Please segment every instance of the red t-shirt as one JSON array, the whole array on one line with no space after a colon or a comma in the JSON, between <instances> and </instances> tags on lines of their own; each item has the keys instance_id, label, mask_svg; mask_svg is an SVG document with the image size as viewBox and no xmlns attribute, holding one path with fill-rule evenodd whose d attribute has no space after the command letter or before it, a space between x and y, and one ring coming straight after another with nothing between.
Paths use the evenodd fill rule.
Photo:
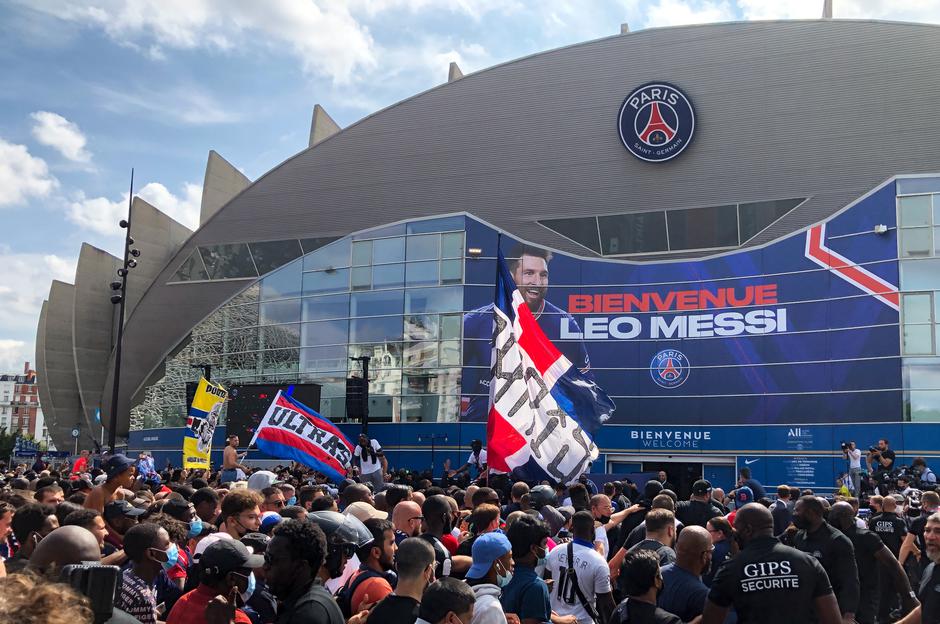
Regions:
<instances>
[{"instance_id":1,"label":"red t-shirt","mask_svg":"<svg viewBox=\"0 0 940 624\"><path fill-rule=\"evenodd\" d=\"M74 464L72 472L76 474L87 472L87 467L88 461L86 457L81 457L77 458Z\"/></svg>"},{"instance_id":2,"label":"red t-shirt","mask_svg":"<svg viewBox=\"0 0 940 624\"><path fill-rule=\"evenodd\" d=\"M217 594L215 590L201 583L196 589L185 594L175 603L166 620L166 624L206 624L205 610L208 604ZM236 609L235 614L235 624L252 624L250 619L242 610Z\"/></svg>"},{"instance_id":3,"label":"red t-shirt","mask_svg":"<svg viewBox=\"0 0 940 624\"><path fill-rule=\"evenodd\" d=\"M452 557L457 554L458 544L457 540L452 534L448 533L440 537L440 540L450 553Z\"/></svg>"}]
</instances>

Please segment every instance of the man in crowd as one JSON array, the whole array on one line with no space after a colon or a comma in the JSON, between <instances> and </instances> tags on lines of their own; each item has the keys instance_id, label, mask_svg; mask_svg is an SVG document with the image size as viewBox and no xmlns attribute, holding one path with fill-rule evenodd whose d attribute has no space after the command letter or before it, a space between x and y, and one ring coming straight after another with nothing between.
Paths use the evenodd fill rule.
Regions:
<instances>
[{"instance_id":1,"label":"man in crowd","mask_svg":"<svg viewBox=\"0 0 940 624\"><path fill-rule=\"evenodd\" d=\"M646 550L638 550L627 553L620 576L622 587L627 597L617 608L612 617L612 622L649 622L655 624L682 624L682 619L663 610L656 605L657 596L662 589L663 585L658 559L653 552Z\"/></svg>"},{"instance_id":2,"label":"man in crowd","mask_svg":"<svg viewBox=\"0 0 940 624\"><path fill-rule=\"evenodd\" d=\"M252 490L237 490L227 494L222 501L220 517L222 521L220 529L228 534L236 540L248 533L259 531L260 525L260 505L263 500L260 494Z\"/></svg>"},{"instance_id":3,"label":"man in crowd","mask_svg":"<svg viewBox=\"0 0 940 624\"><path fill-rule=\"evenodd\" d=\"M35 494L35 499L41 504L48 505L53 507L64 501L65 497L62 488L57 485L50 485L38 489Z\"/></svg>"},{"instance_id":4,"label":"man in crowd","mask_svg":"<svg viewBox=\"0 0 940 624\"><path fill-rule=\"evenodd\" d=\"M323 586L325 563L328 548L325 533L316 523L286 520L276 527L264 557L264 568L267 586L281 602L277 624L298 624L310 622L320 624L344 624L345 620L337 603Z\"/></svg>"},{"instance_id":5,"label":"man in crowd","mask_svg":"<svg viewBox=\"0 0 940 624\"><path fill-rule=\"evenodd\" d=\"M753 495L753 500L759 500L766 497L766 494L762 484L756 479L752 477L750 468L744 466L739 471L739 476L738 487L749 487Z\"/></svg>"},{"instance_id":6,"label":"man in crowd","mask_svg":"<svg viewBox=\"0 0 940 624\"><path fill-rule=\"evenodd\" d=\"M53 531L59 527L58 519L52 508L36 503L25 504L14 511L9 503L2 503L3 507L9 506L8 514L12 517L10 524L13 536L20 546L12 558L6 561L7 573L20 572L26 565L35 549L42 540Z\"/></svg>"},{"instance_id":7,"label":"man in crowd","mask_svg":"<svg viewBox=\"0 0 940 624\"><path fill-rule=\"evenodd\" d=\"M848 441L842 449L844 459L849 462L849 476L852 486L852 495L859 496L861 492L861 450L856 447L855 441Z\"/></svg>"},{"instance_id":8,"label":"man in crowd","mask_svg":"<svg viewBox=\"0 0 940 624\"><path fill-rule=\"evenodd\" d=\"M191 501L195 508L197 516L206 524L214 524L218 518L220 511L220 498L218 493L213 488L207 487L198 489L192 496Z\"/></svg>"},{"instance_id":9,"label":"man in crowd","mask_svg":"<svg viewBox=\"0 0 940 624\"><path fill-rule=\"evenodd\" d=\"M434 570L436 563L434 550L428 542L419 538L414 537L403 540L399 545L397 561L398 580L394 591L378 603L373 609L369 617L374 624L413 624L418 616L418 610L424 593L428 586L434 582Z\"/></svg>"},{"instance_id":10,"label":"man in crowd","mask_svg":"<svg viewBox=\"0 0 940 624\"><path fill-rule=\"evenodd\" d=\"M879 581L881 573L886 573L902 598L902 604L906 613L918 605L906 574L897 559L885 546L876 533L867 529L857 527L854 510L848 502L836 502L828 513L828 521L832 526L841 531L852 541L859 578L859 607L855 614L856 621L860 624L875 624L881 585Z\"/></svg>"},{"instance_id":11,"label":"man in crowd","mask_svg":"<svg viewBox=\"0 0 940 624\"><path fill-rule=\"evenodd\" d=\"M105 507L102 515L107 527L107 535L104 541L116 550L121 550L123 546L123 537L129 529L137 524L139 517L146 513L146 510L136 508L125 500L116 500L108 503Z\"/></svg>"},{"instance_id":12,"label":"man in crowd","mask_svg":"<svg viewBox=\"0 0 940 624\"><path fill-rule=\"evenodd\" d=\"M240 457L237 451L237 448L240 442L238 434L230 434L227 439L227 444L223 451L223 463L220 478L223 484L237 481L242 479L251 470L239 463Z\"/></svg>"},{"instance_id":13,"label":"man in crowd","mask_svg":"<svg viewBox=\"0 0 940 624\"><path fill-rule=\"evenodd\" d=\"M116 454L111 456L104 462L103 469L106 475L104 483L93 488L84 501L84 507L96 510L103 513L106 505L110 502L124 497L122 490L131 488L134 480L134 461L124 455Z\"/></svg>"},{"instance_id":14,"label":"man in crowd","mask_svg":"<svg viewBox=\"0 0 940 624\"><path fill-rule=\"evenodd\" d=\"M276 486L268 486L261 490L261 495L263 499L260 509L261 512L271 511L280 513L286 506L286 501L280 488Z\"/></svg>"},{"instance_id":15,"label":"man in crowd","mask_svg":"<svg viewBox=\"0 0 940 624\"><path fill-rule=\"evenodd\" d=\"M887 548L895 558L900 558L900 552L901 546L907 535L907 522L897 514L897 501L891 496L886 496L883 500L881 513L871 517L869 525L870 529L876 533ZM898 606L898 596L890 579L885 575L880 578L880 592L878 612L879 619L887 619L893 609Z\"/></svg>"},{"instance_id":16,"label":"man in crowd","mask_svg":"<svg viewBox=\"0 0 940 624\"><path fill-rule=\"evenodd\" d=\"M695 525L704 528L710 519L723 514L711 503L712 485L708 480L700 479L693 484L690 499L678 503L675 513L676 517L684 526Z\"/></svg>"},{"instance_id":17,"label":"man in crowd","mask_svg":"<svg viewBox=\"0 0 940 624\"><path fill-rule=\"evenodd\" d=\"M924 529L928 518L940 508L940 495L933 491L926 491L921 498L921 514L917 517L910 521L908 532L903 541L898 559L899 563L904 566L908 558L915 550L922 554L916 567L922 572L930 562L929 558L925 555L926 551L926 544L924 538Z\"/></svg>"},{"instance_id":18,"label":"man in crowd","mask_svg":"<svg viewBox=\"0 0 940 624\"><path fill-rule=\"evenodd\" d=\"M396 541L399 545L407 538L420 536L423 518L421 507L413 501L402 501L393 507L392 518L395 530Z\"/></svg>"},{"instance_id":19,"label":"man in crowd","mask_svg":"<svg viewBox=\"0 0 940 624\"><path fill-rule=\"evenodd\" d=\"M710 569L714 547L708 531L696 525L684 527L676 542L676 562L662 567L661 574L663 581L663 588L657 599L658 606L687 622L692 620L702 614L708 593L708 589L701 580L702 575Z\"/></svg>"},{"instance_id":20,"label":"man in crowd","mask_svg":"<svg viewBox=\"0 0 940 624\"><path fill-rule=\"evenodd\" d=\"M507 537L501 533L487 533L475 541L472 550L473 563L466 575L466 582L472 587L476 599L472 624L506 624L507 621L500 602L502 587L508 584L512 577L514 568L512 558L511 545Z\"/></svg>"},{"instance_id":21,"label":"man in crowd","mask_svg":"<svg viewBox=\"0 0 940 624\"><path fill-rule=\"evenodd\" d=\"M476 439L471 441L471 452L467 461L457 469L450 472L448 476L452 478L456 477L462 473L469 471L471 467L475 468L477 479L486 475L487 455L486 451L481 440Z\"/></svg>"},{"instance_id":22,"label":"man in crowd","mask_svg":"<svg viewBox=\"0 0 940 624\"><path fill-rule=\"evenodd\" d=\"M500 601L505 612L517 614L523 624L532 624L548 622L551 617L551 611L548 586L537 574L535 568L544 563L547 556L547 541L549 530L543 522L527 515L523 515L511 525L507 533L512 549L512 554L515 567L511 581L504 587Z\"/></svg>"},{"instance_id":23,"label":"man in crowd","mask_svg":"<svg viewBox=\"0 0 940 624\"><path fill-rule=\"evenodd\" d=\"M464 574L472 562L471 557L461 556L452 557L449 551L442 541L443 536L450 534L453 529L453 514L449 503L446 497L442 495L434 495L427 498L422 507L422 513L426 530L420 537L430 543L434 549L437 563L436 576L441 578L453 574Z\"/></svg>"},{"instance_id":24,"label":"man in crowd","mask_svg":"<svg viewBox=\"0 0 940 624\"><path fill-rule=\"evenodd\" d=\"M793 515L793 524L798 530L793 544L796 548L817 558L827 574L844 620L851 622L858 607L859 599L859 583L853 544L846 535L826 522L824 518L824 508L819 498L812 496L803 496L796 503Z\"/></svg>"},{"instance_id":25,"label":"man in crowd","mask_svg":"<svg viewBox=\"0 0 940 624\"><path fill-rule=\"evenodd\" d=\"M197 588L183 595L172 608L165 624L210 624L207 615L207 607L218 596L226 598L227 602L233 609L229 622L233 620L237 624L251 624L251 620L243 610L234 608L238 599L244 604L249 587L253 580L252 569L262 566L265 562L264 557L251 554L242 543L234 539L219 539L206 548L200 557L201 581Z\"/></svg>"},{"instance_id":26,"label":"man in crowd","mask_svg":"<svg viewBox=\"0 0 940 624\"><path fill-rule=\"evenodd\" d=\"M774 522L774 535L779 536L783 534L792 521L792 508L793 502L791 501L790 488L784 484L777 487L777 499L770 507Z\"/></svg>"},{"instance_id":27,"label":"man in crowd","mask_svg":"<svg viewBox=\"0 0 940 624\"><path fill-rule=\"evenodd\" d=\"M368 596L368 603L375 603L390 594L397 579L394 572L397 547L392 523L385 519L374 517L365 520L364 524L372 536L372 540L358 550L357 555L361 563L359 568L346 582L339 595L340 606L345 617L350 617L362 610Z\"/></svg>"},{"instance_id":28,"label":"man in crowd","mask_svg":"<svg viewBox=\"0 0 940 624\"><path fill-rule=\"evenodd\" d=\"M821 624L838 624L842 622L837 601L822 565L812 556L782 544L773 536L773 519L769 510L759 504L749 504L737 511L734 527L743 549L738 555L724 564L716 573L703 613L702 624L723 624L729 610L733 606L740 624L788 624L817 621Z\"/></svg>"},{"instance_id":29,"label":"man in crowd","mask_svg":"<svg viewBox=\"0 0 940 624\"><path fill-rule=\"evenodd\" d=\"M454 620L464 623L473 621L475 597L474 593L467 584L452 578L443 578L428 587L424 594L419 610L419 619L426 624L453 624Z\"/></svg>"},{"instance_id":30,"label":"man in crowd","mask_svg":"<svg viewBox=\"0 0 940 624\"><path fill-rule=\"evenodd\" d=\"M131 564L123 571L121 585L115 600L115 606L135 617L143 624L156 624L161 614L157 614L157 602L154 587L157 578L161 571L171 569L176 563L177 550L164 529L153 523L138 524L128 530L124 538L124 551Z\"/></svg>"},{"instance_id":31,"label":"man in crowd","mask_svg":"<svg viewBox=\"0 0 940 624\"><path fill-rule=\"evenodd\" d=\"M675 517L672 512L666 509L652 509L645 517L646 536L643 541L631 547L630 551L641 550L649 550L656 553L660 561L660 565L664 566L674 562L676 558L676 554L672 547L676 536Z\"/></svg>"},{"instance_id":32,"label":"man in crowd","mask_svg":"<svg viewBox=\"0 0 940 624\"><path fill-rule=\"evenodd\" d=\"M579 624L589 624L593 622L607 623L616 605L613 599L609 570L606 560L594 547L595 517L588 511L578 511L572 518L573 541L557 547L550 552L547 561L546 570L554 580L550 600L552 611L560 615L574 615Z\"/></svg>"},{"instance_id":33,"label":"man in crowd","mask_svg":"<svg viewBox=\"0 0 940 624\"><path fill-rule=\"evenodd\" d=\"M359 468L360 475L364 483L372 484L372 491L378 493L384 486L384 476L388 471L388 463L381 445L377 440L370 438L363 432L359 437L353 456L353 464Z\"/></svg>"}]
</instances>

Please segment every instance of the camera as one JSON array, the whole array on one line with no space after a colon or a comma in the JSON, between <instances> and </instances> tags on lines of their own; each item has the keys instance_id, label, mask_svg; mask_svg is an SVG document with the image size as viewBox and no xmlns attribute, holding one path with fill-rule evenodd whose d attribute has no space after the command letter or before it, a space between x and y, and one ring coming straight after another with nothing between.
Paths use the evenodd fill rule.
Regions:
<instances>
[{"instance_id":1,"label":"camera","mask_svg":"<svg viewBox=\"0 0 940 624\"><path fill-rule=\"evenodd\" d=\"M116 566L109 566L96 563L65 565L60 572L60 581L66 583L89 599L94 616L94 624L102 624L112 617L116 592L120 587L120 568Z\"/></svg>"},{"instance_id":2,"label":"camera","mask_svg":"<svg viewBox=\"0 0 940 624\"><path fill-rule=\"evenodd\" d=\"M878 447L874 446L870 446L868 450L872 453L875 454L880 453L880 449Z\"/></svg>"},{"instance_id":3,"label":"camera","mask_svg":"<svg viewBox=\"0 0 940 624\"><path fill-rule=\"evenodd\" d=\"M842 451L843 452L847 452L849 449L849 444L845 441L844 440L840 442L840 447Z\"/></svg>"}]
</instances>

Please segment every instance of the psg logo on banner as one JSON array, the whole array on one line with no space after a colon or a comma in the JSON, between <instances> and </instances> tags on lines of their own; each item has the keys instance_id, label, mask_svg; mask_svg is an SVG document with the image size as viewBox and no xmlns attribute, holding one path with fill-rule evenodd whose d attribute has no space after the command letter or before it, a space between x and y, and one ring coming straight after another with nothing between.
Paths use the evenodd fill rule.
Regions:
<instances>
[{"instance_id":1,"label":"psg logo on banner","mask_svg":"<svg viewBox=\"0 0 940 624\"><path fill-rule=\"evenodd\" d=\"M618 119L619 134L624 145L633 155L642 160L655 163L668 161L683 152L691 142L695 131L695 113L691 102L681 90L667 83L654 82L638 87L626 98L620 109Z\"/></svg>"},{"instance_id":2,"label":"psg logo on banner","mask_svg":"<svg viewBox=\"0 0 940 624\"><path fill-rule=\"evenodd\" d=\"M688 359L682 352L674 349L666 349L654 354L650 364L650 373L654 382L661 387L668 389L679 387L688 379L690 372L690 367Z\"/></svg>"}]
</instances>

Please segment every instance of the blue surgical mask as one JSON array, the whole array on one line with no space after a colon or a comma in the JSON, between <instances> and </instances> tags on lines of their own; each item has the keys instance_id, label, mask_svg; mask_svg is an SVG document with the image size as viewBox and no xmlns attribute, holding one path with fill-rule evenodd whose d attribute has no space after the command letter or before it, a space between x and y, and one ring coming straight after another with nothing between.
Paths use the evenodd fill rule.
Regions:
<instances>
[{"instance_id":1,"label":"blue surgical mask","mask_svg":"<svg viewBox=\"0 0 940 624\"><path fill-rule=\"evenodd\" d=\"M188 539L193 539L199 536L203 529L203 523L201 519L197 516L191 520L188 535Z\"/></svg>"},{"instance_id":2,"label":"blue surgical mask","mask_svg":"<svg viewBox=\"0 0 940 624\"><path fill-rule=\"evenodd\" d=\"M293 506L297 504L297 496L293 496L289 498L287 502L287 506Z\"/></svg>"},{"instance_id":3,"label":"blue surgical mask","mask_svg":"<svg viewBox=\"0 0 940 624\"><path fill-rule=\"evenodd\" d=\"M513 577L513 572L504 569L501 574L497 568L497 585L501 588L505 588L511 581Z\"/></svg>"},{"instance_id":4,"label":"blue surgical mask","mask_svg":"<svg viewBox=\"0 0 940 624\"><path fill-rule=\"evenodd\" d=\"M247 586L246 591L239 594L244 604L248 602L248 601L255 591L256 585L255 574L254 576L253 572L248 575Z\"/></svg>"},{"instance_id":5,"label":"blue surgical mask","mask_svg":"<svg viewBox=\"0 0 940 624\"><path fill-rule=\"evenodd\" d=\"M165 553L167 557L167 561L161 561L160 564L165 571L169 571L171 569L177 564L179 553L176 543L172 543L167 551L160 551Z\"/></svg>"}]
</instances>

